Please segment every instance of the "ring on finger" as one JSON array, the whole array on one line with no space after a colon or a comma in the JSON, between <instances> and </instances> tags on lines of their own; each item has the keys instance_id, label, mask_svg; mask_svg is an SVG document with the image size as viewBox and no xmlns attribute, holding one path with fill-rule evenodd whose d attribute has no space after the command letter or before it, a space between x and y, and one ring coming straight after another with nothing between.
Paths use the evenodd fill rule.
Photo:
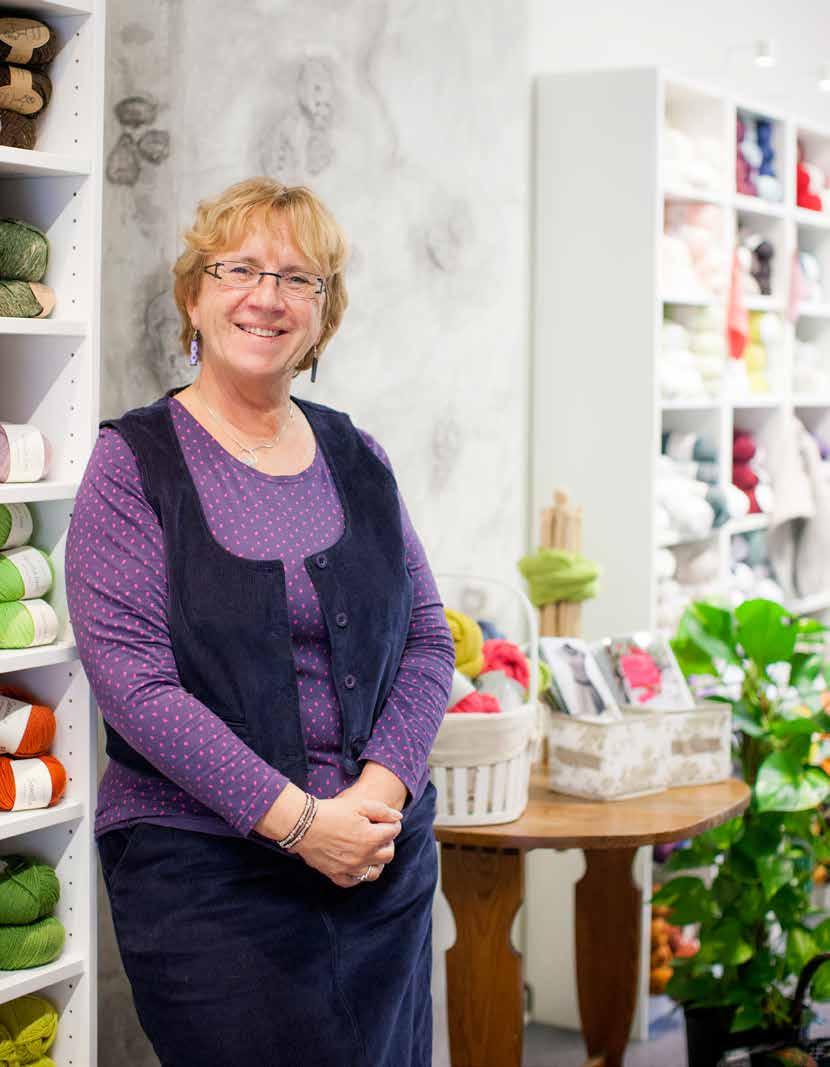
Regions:
<instances>
[{"instance_id":1,"label":"ring on finger","mask_svg":"<svg viewBox=\"0 0 830 1067\"><path fill-rule=\"evenodd\" d=\"M375 865L369 864L366 870L362 875L356 877L356 882L359 883L363 882L369 879L372 873L375 869Z\"/></svg>"}]
</instances>

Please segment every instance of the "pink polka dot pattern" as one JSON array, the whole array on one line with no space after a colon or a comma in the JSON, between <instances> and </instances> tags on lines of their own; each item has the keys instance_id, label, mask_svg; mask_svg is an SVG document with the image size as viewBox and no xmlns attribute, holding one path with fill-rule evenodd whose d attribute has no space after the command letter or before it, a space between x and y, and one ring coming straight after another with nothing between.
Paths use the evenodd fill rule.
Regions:
<instances>
[{"instance_id":1,"label":"pink polka dot pattern","mask_svg":"<svg viewBox=\"0 0 830 1067\"><path fill-rule=\"evenodd\" d=\"M67 596L79 653L103 717L166 777L152 780L111 761L100 783L95 834L146 819L206 832L247 835L278 796L287 779L261 759L202 704L181 687L167 629L167 584L161 527L145 497L136 461L127 443L114 431L105 428L99 435L76 500L66 548ZM302 728L310 763L309 791L320 798L332 797L353 782L341 764L342 719L331 675L328 637L316 594L304 566L304 558L332 545L343 534L344 514L329 468L319 448L310 467L294 476L273 476L251 469L226 452L179 402L170 400L172 419L213 536L230 552L249 559L281 559L285 566L288 607L296 662ZM405 650L396 681L362 755L395 772L416 799L427 782L426 760L447 703L455 655L439 597L422 545L401 502L407 564L414 583L414 606ZM390 463L380 446L364 432L366 443L385 464Z\"/></svg>"}]
</instances>

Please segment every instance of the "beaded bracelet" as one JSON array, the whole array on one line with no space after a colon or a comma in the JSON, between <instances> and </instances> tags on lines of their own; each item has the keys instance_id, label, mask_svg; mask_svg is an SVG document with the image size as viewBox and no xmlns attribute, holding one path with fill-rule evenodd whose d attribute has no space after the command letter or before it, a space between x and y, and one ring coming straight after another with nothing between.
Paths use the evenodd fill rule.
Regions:
<instances>
[{"instance_id":1,"label":"beaded bracelet","mask_svg":"<svg viewBox=\"0 0 830 1067\"><path fill-rule=\"evenodd\" d=\"M317 799L310 794L306 794L304 809L296 824L286 837L281 840L277 841L278 846L287 849L291 849L301 842L310 827L317 812Z\"/></svg>"}]
</instances>

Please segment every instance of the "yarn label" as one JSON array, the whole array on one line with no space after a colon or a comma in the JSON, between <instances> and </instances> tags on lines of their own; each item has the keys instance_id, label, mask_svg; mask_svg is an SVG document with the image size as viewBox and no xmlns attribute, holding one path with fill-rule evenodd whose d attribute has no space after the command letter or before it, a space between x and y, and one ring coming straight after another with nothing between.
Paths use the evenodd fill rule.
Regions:
<instances>
[{"instance_id":1,"label":"yarn label","mask_svg":"<svg viewBox=\"0 0 830 1067\"><path fill-rule=\"evenodd\" d=\"M49 43L49 30L45 25L32 19L13 17L0 18L0 40L9 47L9 51L5 58L8 63L26 65L31 61L35 48L41 47Z\"/></svg>"},{"instance_id":2,"label":"yarn label","mask_svg":"<svg viewBox=\"0 0 830 1067\"><path fill-rule=\"evenodd\" d=\"M9 472L7 480L11 482L39 481L45 473L46 457L44 438L35 426L4 423L0 423L0 427L5 431L9 449Z\"/></svg>"},{"instance_id":3,"label":"yarn label","mask_svg":"<svg viewBox=\"0 0 830 1067\"><path fill-rule=\"evenodd\" d=\"M32 706L22 701L6 696L0 695L0 753L13 753L17 752L21 744L32 710Z\"/></svg>"},{"instance_id":4,"label":"yarn label","mask_svg":"<svg viewBox=\"0 0 830 1067\"><path fill-rule=\"evenodd\" d=\"M50 805L52 798L52 780L47 765L40 759L24 759L10 761L15 784L15 800L11 810L27 810L43 808Z\"/></svg>"},{"instance_id":5,"label":"yarn label","mask_svg":"<svg viewBox=\"0 0 830 1067\"><path fill-rule=\"evenodd\" d=\"M44 106L40 95L34 88L30 71L10 65L7 69L10 79L9 84L0 86L0 106L25 115L31 115L36 113Z\"/></svg>"},{"instance_id":6,"label":"yarn label","mask_svg":"<svg viewBox=\"0 0 830 1067\"><path fill-rule=\"evenodd\" d=\"M34 628L34 635L29 647L49 644L56 640L58 629L58 620L56 614L49 604L42 600L36 599L22 602L22 606L26 608L32 620Z\"/></svg>"},{"instance_id":7,"label":"yarn label","mask_svg":"<svg viewBox=\"0 0 830 1067\"><path fill-rule=\"evenodd\" d=\"M25 545L29 540L33 531L33 525L31 513L26 505L21 503L13 503L5 506L10 518L11 524L10 529L5 541L0 548L14 548Z\"/></svg>"},{"instance_id":8,"label":"yarn label","mask_svg":"<svg viewBox=\"0 0 830 1067\"><path fill-rule=\"evenodd\" d=\"M23 599L31 599L41 597L50 590L52 583L52 575L49 563L40 551L30 546L26 546L0 552L0 556L4 557L14 565L20 575L23 585Z\"/></svg>"}]
</instances>

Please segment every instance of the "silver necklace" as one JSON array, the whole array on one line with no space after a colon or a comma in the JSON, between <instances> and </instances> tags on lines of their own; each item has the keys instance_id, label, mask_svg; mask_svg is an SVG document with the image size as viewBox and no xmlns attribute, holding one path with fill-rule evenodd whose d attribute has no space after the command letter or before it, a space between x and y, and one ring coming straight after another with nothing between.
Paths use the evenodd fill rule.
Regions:
<instances>
[{"instance_id":1,"label":"silver necklace","mask_svg":"<svg viewBox=\"0 0 830 1067\"><path fill-rule=\"evenodd\" d=\"M196 389L207 410L216 421L226 426L228 435L240 451L239 460L250 467L256 468L258 464L257 452L263 449L270 450L276 447L285 430L292 421L294 416L294 403L289 399L289 407L288 416L281 427L270 441L254 446L248 446L239 441L231 431L232 424L225 418L213 410L202 395L197 379Z\"/></svg>"}]
</instances>

